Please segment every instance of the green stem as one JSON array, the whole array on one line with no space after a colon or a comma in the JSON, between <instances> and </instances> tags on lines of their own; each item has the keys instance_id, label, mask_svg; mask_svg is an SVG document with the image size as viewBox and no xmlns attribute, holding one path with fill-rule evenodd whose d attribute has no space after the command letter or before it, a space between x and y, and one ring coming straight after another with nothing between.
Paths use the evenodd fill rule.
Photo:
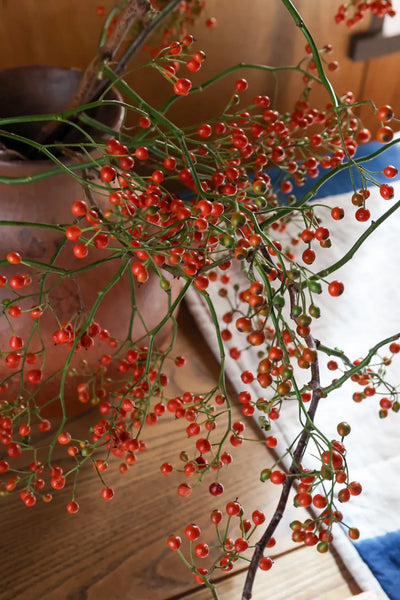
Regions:
<instances>
[{"instance_id":1,"label":"green stem","mask_svg":"<svg viewBox=\"0 0 400 600\"><path fill-rule=\"evenodd\" d=\"M323 186L333 177L337 174L349 168L350 164L346 162L339 165L334 169L328 172L317 180L307 193L296 201L293 205L286 207L281 207L276 211L274 215L262 222L262 229L268 229L271 225L285 216L292 214L295 210L300 209L312 200L312 199ZM359 158L354 161L355 166L359 166L376 158L383 153L389 148L400 142L400 138L398 138L380 148L374 152L365 156Z\"/></svg>"},{"instance_id":2,"label":"green stem","mask_svg":"<svg viewBox=\"0 0 400 600\"><path fill-rule=\"evenodd\" d=\"M51 461L51 456L57 441L58 436L63 430L67 418L66 411L65 396L64 398L66 380L68 375L70 365L75 352L75 350L84 332L93 320L98 308L106 295L120 279L127 268L129 264L129 258L126 258L117 273L112 278L102 289L98 294L96 300L94 301L88 316L81 329L81 334L76 336L72 344L65 362L60 383L59 392L59 398L62 414L62 419L53 441L49 448L48 460Z\"/></svg>"},{"instance_id":3,"label":"green stem","mask_svg":"<svg viewBox=\"0 0 400 600\"><path fill-rule=\"evenodd\" d=\"M342 258L332 265L316 273L314 277L319 278L323 278L331 274L340 268L352 259L355 254L360 247L373 232L390 216L400 207L400 199L385 213L375 221L374 220L371 224L357 240L346 254ZM306 287L307 282L303 282L303 287Z\"/></svg>"},{"instance_id":4,"label":"green stem","mask_svg":"<svg viewBox=\"0 0 400 600\"><path fill-rule=\"evenodd\" d=\"M274 67L267 65L248 63L242 62L227 68L205 82L191 89L190 94L201 92L225 77L239 70L244 69L265 71L274 74L278 72L293 71L297 71L300 73L318 81L320 80L302 69L299 65L291 66ZM174 95L170 97L162 107L161 112L166 113L173 104L182 97Z\"/></svg>"},{"instance_id":5,"label":"green stem","mask_svg":"<svg viewBox=\"0 0 400 600\"><path fill-rule=\"evenodd\" d=\"M113 70L106 66L104 66L103 72L106 77L125 95L131 100L152 119L156 121L180 138L183 134L183 131L178 127L164 115L149 104L136 92L122 79L117 75L115 74Z\"/></svg>"},{"instance_id":6,"label":"green stem","mask_svg":"<svg viewBox=\"0 0 400 600\"><path fill-rule=\"evenodd\" d=\"M374 346L370 350L365 358L359 363L352 368L348 370L345 374L330 385L322 389L323 394L327 395L334 390L339 388L350 378L355 374L368 365L373 357L382 346L389 344L394 341L400 338L400 332L383 340L379 342Z\"/></svg>"},{"instance_id":7,"label":"green stem","mask_svg":"<svg viewBox=\"0 0 400 600\"><path fill-rule=\"evenodd\" d=\"M329 94L334 108L335 112L340 108L340 102L329 79L327 77L325 73L318 49L310 31L305 24L299 12L293 4L291 0L281 0L297 26L299 27L307 41L311 49L313 58L322 84Z\"/></svg>"}]
</instances>

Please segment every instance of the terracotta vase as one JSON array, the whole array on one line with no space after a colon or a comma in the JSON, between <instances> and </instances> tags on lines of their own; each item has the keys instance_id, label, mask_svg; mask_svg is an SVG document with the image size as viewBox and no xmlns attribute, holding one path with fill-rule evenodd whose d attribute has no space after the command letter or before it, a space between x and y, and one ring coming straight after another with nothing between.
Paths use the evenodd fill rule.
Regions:
<instances>
[{"instance_id":1,"label":"terracotta vase","mask_svg":"<svg viewBox=\"0 0 400 600\"><path fill-rule=\"evenodd\" d=\"M7 285L0 289L0 301L3 305L0 321L0 389L5 388L1 383L8 382L8 388L0 398L7 400L20 393L26 401L34 400L45 405L62 394L68 402L76 404L78 382L88 380L87 374L95 371L102 355L112 351L107 342L94 338L95 346L75 352L64 382L62 378L63 368L70 355L70 344L54 344L53 335L66 323L73 323L76 332L87 319L101 292L113 278L117 277L122 264L121 260L111 260L94 268L85 269L112 253L91 247L87 259L76 259L73 253L73 243L66 241L64 232L33 224L56 225L72 223L75 218L71 211L72 202L83 198L83 190L80 184L68 174L62 173L29 183L7 185L0 182L0 258L3 262L0 271L9 280L15 274L33 273L32 283L23 291L24 299L19 299L20 290L13 290ZM155 327L168 310L168 294L160 288L159 279L155 276L140 287L132 288L127 268L100 303L93 320L114 339L125 340L130 332L130 338L146 343L146 332ZM25 67L0 72L0 114L2 118L19 115L53 113L64 109L79 83L80 71L46 67ZM26 178L46 172L55 165L47 160L17 160L21 145L12 146L0 132L0 141L13 149L11 153L4 150L0 157L6 156L12 160L0 160L0 176L11 178ZM117 131L123 119L123 110L117 106L110 109L103 107L94 113L95 118ZM17 368L7 367L7 357L14 351L10 344L11 336L20 336L23 340L22 358ZM23 260L35 261L36 267L33 271L22 264L10 266L5 260L6 254L13 251L19 252ZM42 124L33 122L12 130L33 140ZM52 379L44 384L32 385L24 376L29 370L42 369L43 380ZM42 304L46 300L42 317L35 322L30 313L33 306ZM96 193L92 198L99 209L103 210L107 202L107 194ZM155 338L160 346L169 335L171 326L167 324ZM19 318L9 317L9 303L19 306L23 312ZM27 353L37 354L37 362L31 366L26 360ZM138 310L132 325L131 318L133 301ZM176 294L179 284L172 281L172 294ZM47 274L45 280L38 275L37 267ZM76 269L80 271L71 276L62 274ZM75 370L83 374L81 378L74 376ZM19 223L30 222L30 226Z\"/></svg>"}]
</instances>

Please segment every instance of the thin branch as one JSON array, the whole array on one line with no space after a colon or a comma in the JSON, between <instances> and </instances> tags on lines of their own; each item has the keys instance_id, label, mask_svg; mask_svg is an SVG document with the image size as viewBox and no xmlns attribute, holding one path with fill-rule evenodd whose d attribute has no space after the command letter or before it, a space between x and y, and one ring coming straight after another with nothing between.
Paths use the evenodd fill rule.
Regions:
<instances>
[{"instance_id":1,"label":"thin branch","mask_svg":"<svg viewBox=\"0 0 400 600\"><path fill-rule=\"evenodd\" d=\"M99 81L102 75L103 66L114 58L125 38L128 32L135 22L151 10L151 6L148 0L129 0L120 15L115 27L106 43L99 47L97 55L92 60L84 72L78 88L72 99L66 108L68 110L78 107L91 101L97 91ZM57 137L63 127L59 122L52 121L45 124L39 134L38 141L41 144L45 144Z\"/></svg>"},{"instance_id":2,"label":"thin branch","mask_svg":"<svg viewBox=\"0 0 400 600\"><path fill-rule=\"evenodd\" d=\"M283 516L292 486L299 471L299 467L310 437L316 412L320 399L324 396L320 382L320 371L317 355L315 359L311 364L311 379L309 386L312 391L312 397L310 407L307 413L307 423L304 427L296 447L294 451L292 461L285 482L283 483L282 490L276 509L263 535L256 544L254 553L251 560L242 595L242 600L250 600L252 596L252 590L258 566L263 556L264 551L267 545ZM293 284L288 287L292 308L296 303L296 297L297 291ZM316 350L317 344L312 335L308 335L305 339L308 348L312 350Z\"/></svg>"},{"instance_id":3,"label":"thin branch","mask_svg":"<svg viewBox=\"0 0 400 600\"><path fill-rule=\"evenodd\" d=\"M181 2L181 0L171 0L164 9L163 9L152 19L143 25L142 29L137 36L124 52L113 69L115 73L120 74L123 72L136 53L150 36L165 19L175 10L176 10Z\"/></svg>"},{"instance_id":4,"label":"thin branch","mask_svg":"<svg viewBox=\"0 0 400 600\"><path fill-rule=\"evenodd\" d=\"M370 225L357 240L349 250L337 262L322 270L316 273L315 274L315 278L323 278L337 270L352 259L355 254L361 246L372 233L390 216L397 210L400 208L400 199L387 211L382 215L376 221L372 221Z\"/></svg>"}]
</instances>

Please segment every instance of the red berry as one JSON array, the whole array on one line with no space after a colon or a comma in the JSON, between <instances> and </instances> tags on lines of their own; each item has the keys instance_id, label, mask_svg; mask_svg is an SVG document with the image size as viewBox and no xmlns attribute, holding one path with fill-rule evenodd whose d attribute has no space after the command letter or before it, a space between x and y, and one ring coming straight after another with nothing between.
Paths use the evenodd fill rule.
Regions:
<instances>
[{"instance_id":1,"label":"red berry","mask_svg":"<svg viewBox=\"0 0 400 600\"><path fill-rule=\"evenodd\" d=\"M128 171L133 168L134 164L134 159L130 156L125 156L120 158L119 162L121 169L125 170L123 171Z\"/></svg>"},{"instance_id":2,"label":"red berry","mask_svg":"<svg viewBox=\"0 0 400 600\"><path fill-rule=\"evenodd\" d=\"M201 291L205 290L208 286L209 284L209 280L207 276L203 275L199 275L194 281L194 283L195 287Z\"/></svg>"},{"instance_id":3,"label":"red berry","mask_svg":"<svg viewBox=\"0 0 400 600\"><path fill-rule=\"evenodd\" d=\"M384 169L384 175L388 178L393 178L397 176L398 170L397 168L391 165L387 165Z\"/></svg>"},{"instance_id":4,"label":"red berry","mask_svg":"<svg viewBox=\"0 0 400 600\"><path fill-rule=\"evenodd\" d=\"M338 281L334 281L329 284L328 289L330 295L335 297L339 296L343 293L344 289L344 284Z\"/></svg>"},{"instance_id":5,"label":"red berry","mask_svg":"<svg viewBox=\"0 0 400 600\"><path fill-rule=\"evenodd\" d=\"M235 86L236 90L240 92L247 90L248 86L248 82L246 79L242 78L241 78L236 81Z\"/></svg>"},{"instance_id":6,"label":"red berry","mask_svg":"<svg viewBox=\"0 0 400 600\"><path fill-rule=\"evenodd\" d=\"M23 500L24 504L28 507L31 507L35 505L36 503L36 497L30 492L28 492L24 495Z\"/></svg>"},{"instance_id":7,"label":"red berry","mask_svg":"<svg viewBox=\"0 0 400 600\"><path fill-rule=\"evenodd\" d=\"M356 211L355 216L356 220L363 222L368 221L370 218L370 212L368 209L364 208L360 208Z\"/></svg>"},{"instance_id":8,"label":"red berry","mask_svg":"<svg viewBox=\"0 0 400 600\"><path fill-rule=\"evenodd\" d=\"M190 485L183 483L178 486L178 494L182 497L187 497L192 493L192 489Z\"/></svg>"},{"instance_id":9,"label":"red berry","mask_svg":"<svg viewBox=\"0 0 400 600\"><path fill-rule=\"evenodd\" d=\"M42 371L39 369L32 369L27 372L27 381L30 383L34 385L39 385L42 380Z\"/></svg>"},{"instance_id":10,"label":"red berry","mask_svg":"<svg viewBox=\"0 0 400 600\"><path fill-rule=\"evenodd\" d=\"M353 540L357 540L358 539L360 535L360 531L356 528L350 528L348 532L349 537Z\"/></svg>"},{"instance_id":11,"label":"red berry","mask_svg":"<svg viewBox=\"0 0 400 600\"><path fill-rule=\"evenodd\" d=\"M72 213L76 216L82 216L86 215L87 211L87 206L85 202L80 200L73 203L71 209Z\"/></svg>"},{"instance_id":12,"label":"red berry","mask_svg":"<svg viewBox=\"0 0 400 600\"><path fill-rule=\"evenodd\" d=\"M359 130L357 134L357 142L360 143L367 143L370 141L371 137L371 133L369 129L364 128L364 129Z\"/></svg>"},{"instance_id":13,"label":"red berry","mask_svg":"<svg viewBox=\"0 0 400 600\"><path fill-rule=\"evenodd\" d=\"M196 51L193 55L193 57L197 62L202 63L206 58L206 54L203 52L205 51L199 50L201 51Z\"/></svg>"},{"instance_id":14,"label":"red berry","mask_svg":"<svg viewBox=\"0 0 400 600\"><path fill-rule=\"evenodd\" d=\"M170 474L173 470L173 466L169 463L163 463L160 468L162 473L165 474Z\"/></svg>"},{"instance_id":15,"label":"red berry","mask_svg":"<svg viewBox=\"0 0 400 600\"><path fill-rule=\"evenodd\" d=\"M328 239L330 234L328 229L323 227L319 227L315 232L315 238L319 241L323 241Z\"/></svg>"},{"instance_id":16,"label":"red berry","mask_svg":"<svg viewBox=\"0 0 400 600\"><path fill-rule=\"evenodd\" d=\"M108 501L112 499L114 495L114 491L112 488L108 487L104 488L103 488L101 492L101 497L106 501Z\"/></svg>"},{"instance_id":17,"label":"red berry","mask_svg":"<svg viewBox=\"0 0 400 600\"><path fill-rule=\"evenodd\" d=\"M379 108L377 114L380 121L384 122L388 122L393 118L394 114L393 108L389 105L384 105Z\"/></svg>"},{"instance_id":18,"label":"red berry","mask_svg":"<svg viewBox=\"0 0 400 600\"><path fill-rule=\"evenodd\" d=\"M73 249L74 254L76 258L81 259L87 257L88 253L88 247L84 244L76 244Z\"/></svg>"},{"instance_id":19,"label":"red berry","mask_svg":"<svg viewBox=\"0 0 400 600\"><path fill-rule=\"evenodd\" d=\"M236 552L241 553L246 551L249 545L246 539L242 538L237 538L234 543L234 547Z\"/></svg>"},{"instance_id":20,"label":"red berry","mask_svg":"<svg viewBox=\"0 0 400 600\"><path fill-rule=\"evenodd\" d=\"M237 516L241 513L242 509L242 508L238 502L234 501L230 502L226 505L226 511L229 516Z\"/></svg>"},{"instance_id":21,"label":"red berry","mask_svg":"<svg viewBox=\"0 0 400 600\"><path fill-rule=\"evenodd\" d=\"M211 495L216 496L223 494L224 490L224 488L222 484L217 482L213 482L209 487L209 491Z\"/></svg>"},{"instance_id":22,"label":"red berry","mask_svg":"<svg viewBox=\"0 0 400 600\"><path fill-rule=\"evenodd\" d=\"M167 540L167 544L170 549L174 551L176 551L180 548L182 541L182 539L178 536L172 535L170 536L169 536Z\"/></svg>"},{"instance_id":23,"label":"red berry","mask_svg":"<svg viewBox=\"0 0 400 600\"><path fill-rule=\"evenodd\" d=\"M11 252L7 254L6 258L9 263L12 264L17 265L15 264L20 264L22 259L20 254L17 252Z\"/></svg>"},{"instance_id":24,"label":"red berry","mask_svg":"<svg viewBox=\"0 0 400 600\"><path fill-rule=\"evenodd\" d=\"M206 20L206 26L209 28L214 28L217 24L217 19L215 17L211 17Z\"/></svg>"},{"instance_id":25,"label":"red berry","mask_svg":"<svg viewBox=\"0 0 400 600\"><path fill-rule=\"evenodd\" d=\"M47 419L42 419L38 424L38 430L42 432L46 432L50 430L51 428L51 422Z\"/></svg>"},{"instance_id":26,"label":"red berry","mask_svg":"<svg viewBox=\"0 0 400 600\"><path fill-rule=\"evenodd\" d=\"M309 229L306 229L302 231L301 236L300 236L303 242L307 243L311 242L314 238L315 235L313 231Z\"/></svg>"},{"instance_id":27,"label":"red berry","mask_svg":"<svg viewBox=\"0 0 400 600\"><path fill-rule=\"evenodd\" d=\"M151 121L148 117L144 116L141 116L139 119L139 126L144 129L146 129L150 127L151 125Z\"/></svg>"},{"instance_id":28,"label":"red berry","mask_svg":"<svg viewBox=\"0 0 400 600\"><path fill-rule=\"evenodd\" d=\"M193 541L197 540L200 536L201 532L200 528L197 525L193 524L189 524L185 529L185 534L188 540Z\"/></svg>"},{"instance_id":29,"label":"red berry","mask_svg":"<svg viewBox=\"0 0 400 600\"><path fill-rule=\"evenodd\" d=\"M321 456L324 463L328 465L332 465L333 469L339 469L342 467L343 463L343 455L335 450L327 450L323 452Z\"/></svg>"},{"instance_id":30,"label":"red berry","mask_svg":"<svg viewBox=\"0 0 400 600\"><path fill-rule=\"evenodd\" d=\"M341 220L344 216L344 212L343 208L339 207L334 207L331 212L331 215L334 220Z\"/></svg>"},{"instance_id":31,"label":"red berry","mask_svg":"<svg viewBox=\"0 0 400 600\"><path fill-rule=\"evenodd\" d=\"M140 160L147 160L149 153L148 148L144 146L139 146L135 151L135 157L139 159Z\"/></svg>"},{"instance_id":32,"label":"red berry","mask_svg":"<svg viewBox=\"0 0 400 600\"><path fill-rule=\"evenodd\" d=\"M259 510L255 510L252 514L252 519L254 524L258 526L265 522L265 516L263 512Z\"/></svg>"},{"instance_id":33,"label":"red berry","mask_svg":"<svg viewBox=\"0 0 400 600\"><path fill-rule=\"evenodd\" d=\"M193 576L195 581L199 584L203 584L205 583L204 578L207 575L208 571L207 569L203 568L198 568L194 574Z\"/></svg>"},{"instance_id":34,"label":"red berry","mask_svg":"<svg viewBox=\"0 0 400 600\"><path fill-rule=\"evenodd\" d=\"M62 445L68 445L71 439L71 434L68 432L61 432L58 436L57 441L58 439L58 443Z\"/></svg>"},{"instance_id":35,"label":"red berry","mask_svg":"<svg viewBox=\"0 0 400 600\"><path fill-rule=\"evenodd\" d=\"M389 200L393 198L394 196L394 188L391 186L387 184L384 184L380 186L380 194L384 199Z\"/></svg>"},{"instance_id":36,"label":"red berry","mask_svg":"<svg viewBox=\"0 0 400 600\"><path fill-rule=\"evenodd\" d=\"M186 96L189 92L192 87L192 83L189 79L185 78L182 78L178 79L174 86L174 90L175 94L183 96Z\"/></svg>"},{"instance_id":37,"label":"red berry","mask_svg":"<svg viewBox=\"0 0 400 600\"><path fill-rule=\"evenodd\" d=\"M57 476L52 477L50 481L50 485L56 490L60 490L64 488L66 483L66 480L64 476L60 475L55 475Z\"/></svg>"},{"instance_id":38,"label":"red berry","mask_svg":"<svg viewBox=\"0 0 400 600\"><path fill-rule=\"evenodd\" d=\"M66 505L67 511L71 514L76 514L79 510L79 504L75 501L71 501Z\"/></svg>"},{"instance_id":39,"label":"red berry","mask_svg":"<svg viewBox=\"0 0 400 600\"><path fill-rule=\"evenodd\" d=\"M358 482L354 481L349 483L348 488L350 492L351 495L356 495L354 496L361 494L362 490L362 485Z\"/></svg>"},{"instance_id":40,"label":"red berry","mask_svg":"<svg viewBox=\"0 0 400 600\"><path fill-rule=\"evenodd\" d=\"M273 561L268 557L263 557L260 562L259 565L259 567L260 569L265 571L270 570L273 564Z\"/></svg>"},{"instance_id":41,"label":"red berry","mask_svg":"<svg viewBox=\"0 0 400 600\"><path fill-rule=\"evenodd\" d=\"M9 346L14 350L19 350L23 347L24 343L22 338L19 336L18 336L15 335L10 338Z\"/></svg>"},{"instance_id":42,"label":"red berry","mask_svg":"<svg viewBox=\"0 0 400 600\"><path fill-rule=\"evenodd\" d=\"M200 126L197 131L198 135L203 138L207 138L211 136L212 134L212 126L206 123Z\"/></svg>"},{"instance_id":43,"label":"red berry","mask_svg":"<svg viewBox=\"0 0 400 600\"><path fill-rule=\"evenodd\" d=\"M187 61L186 66L189 71L194 73L195 72L199 71L201 67L201 63L200 63L193 58L192 58Z\"/></svg>"},{"instance_id":44,"label":"red berry","mask_svg":"<svg viewBox=\"0 0 400 600\"><path fill-rule=\"evenodd\" d=\"M277 438L271 435L266 438L266 446L269 448L275 448L277 444Z\"/></svg>"},{"instance_id":45,"label":"red berry","mask_svg":"<svg viewBox=\"0 0 400 600\"><path fill-rule=\"evenodd\" d=\"M307 264L312 264L315 260L316 256L314 251L312 249L308 249L303 252L302 257L303 262L304 262Z\"/></svg>"},{"instance_id":46,"label":"red berry","mask_svg":"<svg viewBox=\"0 0 400 600\"><path fill-rule=\"evenodd\" d=\"M5 473L7 472L9 468L9 464L5 460L1 460L0 463L0 473Z\"/></svg>"},{"instance_id":47,"label":"red berry","mask_svg":"<svg viewBox=\"0 0 400 600\"><path fill-rule=\"evenodd\" d=\"M203 543L199 544L197 544L195 548L195 552L196 556L200 558L204 558L208 556L209 552L209 548L207 544Z\"/></svg>"},{"instance_id":48,"label":"red berry","mask_svg":"<svg viewBox=\"0 0 400 600\"><path fill-rule=\"evenodd\" d=\"M65 233L68 240L73 241L77 241L80 237L82 233L82 232L81 228L75 225L72 225L67 228Z\"/></svg>"},{"instance_id":49,"label":"red berry","mask_svg":"<svg viewBox=\"0 0 400 600\"><path fill-rule=\"evenodd\" d=\"M17 443L13 442L8 445L7 450L8 455L12 458L18 458L22 453L22 449L20 445Z\"/></svg>"},{"instance_id":50,"label":"red berry","mask_svg":"<svg viewBox=\"0 0 400 600\"><path fill-rule=\"evenodd\" d=\"M323 495L319 494L316 494L313 499L313 503L315 507L320 509L325 508L327 504L327 500L326 499Z\"/></svg>"},{"instance_id":51,"label":"red berry","mask_svg":"<svg viewBox=\"0 0 400 600\"><path fill-rule=\"evenodd\" d=\"M391 127L387 126L382 126L384 127L379 128L376 135L377 141L383 144L388 143L393 139L394 133Z\"/></svg>"},{"instance_id":52,"label":"red berry","mask_svg":"<svg viewBox=\"0 0 400 600\"><path fill-rule=\"evenodd\" d=\"M15 275L9 279L9 285L14 289L22 289L25 285L25 277L21 275Z\"/></svg>"},{"instance_id":53,"label":"red berry","mask_svg":"<svg viewBox=\"0 0 400 600\"><path fill-rule=\"evenodd\" d=\"M108 166L105 166L101 169L100 174L101 177L104 182L111 182L115 179L117 174L116 170L112 167L107 165Z\"/></svg>"},{"instance_id":54,"label":"red berry","mask_svg":"<svg viewBox=\"0 0 400 600\"><path fill-rule=\"evenodd\" d=\"M277 471L279 470L275 471L272 471L270 475L270 478L271 482L277 485L282 484L286 479L286 474L281 471Z\"/></svg>"}]
</instances>

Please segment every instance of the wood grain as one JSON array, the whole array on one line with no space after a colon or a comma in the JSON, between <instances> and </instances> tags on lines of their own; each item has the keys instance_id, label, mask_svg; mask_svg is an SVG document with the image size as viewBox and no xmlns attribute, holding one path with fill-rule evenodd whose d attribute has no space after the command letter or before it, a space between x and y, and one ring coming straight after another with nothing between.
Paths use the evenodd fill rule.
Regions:
<instances>
[{"instance_id":1,"label":"wood grain","mask_svg":"<svg viewBox=\"0 0 400 600\"><path fill-rule=\"evenodd\" d=\"M290 599L301 600L344 600L349 598L353 592L352 586L347 583L343 578L344 573L340 570L333 556L328 554L320 557L319 569L316 569L315 558L315 549L309 548L300 548L278 558L269 572L260 572L255 583L252 600L286 600ZM245 573L228 578L219 584L218 592L221 600L240 599L239 591L243 586ZM191 600L210 600L211 596L209 590L204 589L190 595Z\"/></svg>"},{"instance_id":2,"label":"wood grain","mask_svg":"<svg viewBox=\"0 0 400 600\"><path fill-rule=\"evenodd\" d=\"M190 574L175 554L166 547L166 537L172 533L183 534L184 527L195 520L202 528L205 540L209 541L213 534L209 519L210 512L216 507L222 507L231 499L238 497L248 515L258 507L270 516L276 504L278 491L259 481L259 471L271 459L264 443L245 444L234 452L235 463L224 477L225 493L219 502L207 493L206 486L194 489L192 496L184 500L176 494L176 486L183 480L180 475L162 476L158 466L166 460L176 463L179 451L187 446L187 439L179 422L170 416L153 427L149 427L144 437L149 447L126 476L118 474L118 460L105 476L107 484L116 487L116 495L112 502L103 502L100 497L101 483L93 470L89 468L79 477L77 499L82 509L75 515L69 515L64 507L72 496L66 489L54 494L54 501L47 505L40 503L28 510L16 497L1 498L3 552L0 567L0 600L169 600L182 595L199 600L206 597L202 591L198 592ZM281 524L277 533L278 542L270 556L282 555L271 572L271 579L263 577L255 599L261 600L263 587L268 584L268 600L284 599L284 590L299 591L304 595L288 596L298 599L342 600L349 589L332 556L322 557L311 549L293 548L288 525ZM181 330L177 343L177 353L188 356L188 364L171 383L171 394L181 393L190 387L204 393L218 376L218 369L190 316L184 310L180 316ZM242 575L227 578L222 585L222 599L239 600ZM88 413L77 418L75 426L83 430L93 417ZM299 518L298 510L291 507L287 519ZM344 594L325 596L326 589L334 590ZM61 446L58 452L63 456L65 451ZM322 582L320 570L325 569Z\"/></svg>"},{"instance_id":3,"label":"wood grain","mask_svg":"<svg viewBox=\"0 0 400 600\"><path fill-rule=\"evenodd\" d=\"M246 2L239 0L209 0L206 14L191 30L197 40L196 49L203 48L207 54L207 60L203 69L192 77L195 84L212 77L221 70L241 62L281 65L292 65L304 56L305 39L293 24L279 0L253 0ZM0 0L0 67L5 68L28 64L52 64L57 66L85 68L94 56L103 20L95 15L98 0L60 0L56 2L31 0ZM351 89L357 97L371 98L379 103L390 102L399 113L400 100L396 90L396 78L390 75L396 71L398 54L371 61L367 64L353 62L346 56L350 36L355 31L365 30L368 26L367 20L350 32L345 26L335 26L333 21L334 5L329 10L315 10L315 0L297 0L296 5L315 38L319 47L331 42L335 51L326 59L339 61L341 69L329 75L338 93L342 94ZM226 104L232 93L237 73L223 80L203 94L181 100L171 111L171 116L182 126L192 123L194 113L197 122L215 116ZM171 86L153 69L137 70L138 66L149 60L149 53L142 51L132 63L133 73L127 78L144 97L161 105L171 94ZM283 111L291 108L301 89L301 82L297 74L279 77L278 108ZM270 75L259 71L239 71L241 76L246 75L250 83L248 94L243 96L243 105L256 94L273 93L274 85ZM313 92L314 103L319 106L325 105L328 100L326 92L322 88ZM205 17L215 14L219 26L211 30L204 27ZM372 111L365 111L364 115L369 126L375 131L377 124ZM106 0L102 3L107 11L114 4L113 0Z\"/></svg>"}]
</instances>

